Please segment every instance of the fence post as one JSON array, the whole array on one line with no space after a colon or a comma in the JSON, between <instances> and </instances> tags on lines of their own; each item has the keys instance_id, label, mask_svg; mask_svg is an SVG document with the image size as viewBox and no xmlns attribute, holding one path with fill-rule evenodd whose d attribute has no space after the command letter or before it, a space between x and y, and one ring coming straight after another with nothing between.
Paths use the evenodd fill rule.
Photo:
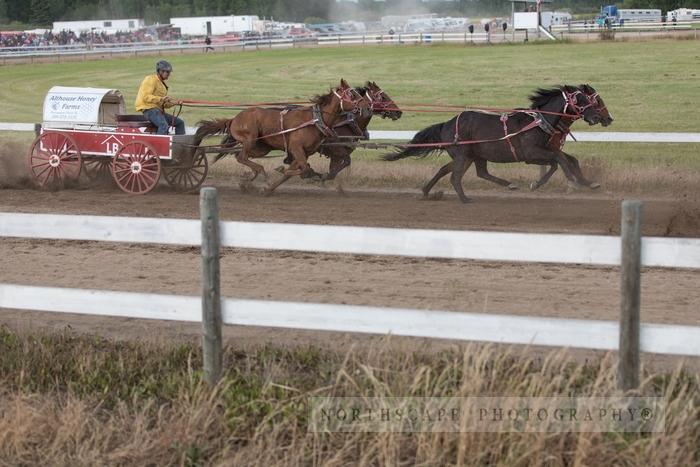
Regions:
<instances>
[{"instance_id":1,"label":"fence post","mask_svg":"<svg viewBox=\"0 0 700 467\"><path fill-rule=\"evenodd\" d=\"M210 387L217 384L221 376L222 368L222 325L220 291L220 274L219 259L220 243L218 198L216 189L212 187L204 187L200 193L200 212L202 227L202 242L201 246L202 266L202 308L204 379Z\"/></svg>"},{"instance_id":2,"label":"fence post","mask_svg":"<svg viewBox=\"0 0 700 467\"><path fill-rule=\"evenodd\" d=\"M641 232L642 202L634 200L627 200L622 202L621 231L621 305L618 370L617 377L618 388L625 391L638 388L639 384L640 362L640 300L641 278Z\"/></svg>"},{"instance_id":3,"label":"fence post","mask_svg":"<svg viewBox=\"0 0 700 467\"><path fill-rule=\"evenodd\" d=\"M41 123L35 123L34 125L34 129L35 137L39 137L41 133L42 125Z\"/></svg>"}]
</instances>

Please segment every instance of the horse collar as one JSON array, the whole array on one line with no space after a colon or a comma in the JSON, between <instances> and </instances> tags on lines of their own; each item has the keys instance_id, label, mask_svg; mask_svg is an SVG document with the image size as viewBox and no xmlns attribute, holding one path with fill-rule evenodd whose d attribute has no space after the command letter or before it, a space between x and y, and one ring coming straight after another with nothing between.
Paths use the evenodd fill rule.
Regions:
<instances>
[{"instance_id":1,"label":"horse collar","mask_svg":"<svg viewBox=\"0 0 700 467\"><path fill-rule=\"evenodd\" d=\"M538 125L546 134L550 135L554 134L555 130L554 126L548 122L540 112L536 112L536 117L538 121Z\"/></svg>"},{"instance_id":2,"label":"horse collar","mask_svg":"<svg viewBox=\"0 0 700 467\"><path fill-rule=\"evenodd\" d=\"M315 104L312 108L312 113L315 125L320 132L326 137L331 138L337 137L337 133L324 122L323 118L323 114L318 104Z\"/></svg>"}]
</instances>

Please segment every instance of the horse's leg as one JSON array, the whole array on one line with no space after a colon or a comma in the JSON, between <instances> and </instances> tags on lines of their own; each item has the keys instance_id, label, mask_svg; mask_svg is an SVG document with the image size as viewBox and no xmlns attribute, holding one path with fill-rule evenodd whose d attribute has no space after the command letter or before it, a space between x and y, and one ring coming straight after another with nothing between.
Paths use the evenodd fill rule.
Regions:
<instances>
[{"instance_id":1,"label":"horse's leg","mask_svg":"<svg viewBox=\"0 0 700 467\"><path fill-rule=\"evenodd\" d=\"M253 149L253 144L249 141L244 142L241 150L236 156L236 160L241 164L245 165L253 170L254 174L248 181L251 182L255 180L258 175L262 173L265 179L267 178L267 174L266 174L263 166L249 160L250 155L256 154Z\"/></svg>"},{"instance_id":2,"label":"horse's leg","mask_svg":"<svg viewBox=\"0 0 700 467\"><path fill-rule=\"evenodd\" d=\"M551 177L556 171L558 167L557 163L553 161L542 165L549 165L550 167L548 171L538 180L530 184L530 190L536 190L545 184Z\"/></svg>"},{"instance_id":3,"label":"horse's leg","mask_svg":"<svg viewBox=\"0 0 700 467\"><path fill-rule=\"evenodd\" d=\"M472 201L465 195L462 185L462 178L473 161L472 159L467 157L463 152L451 150L448 150L453 159L453 164L451 178L451 182L459 198L462 203L468 203Z\"/></svg>"},{"instance_id":4,"label":"horse's leg","mask_svg":"<svg viewBox=\"0 0 700 467\"><path fill-rule=\"evenodd\" d=\"M285 170L284 175L294 176L298 175L302 178L320 177L320 175L313 170L307 161L307 155L302 145L295 145L289 149L294 158L294 162L289 169ZM292 168L296 165L296 169Z\"/></svg>"},{"instance_id":5,"label":"horse's leg","mask_svg":"<svg viewBox=\"0 0 700 467\"><path fill-rule=\"evenodd\" d=\"M428 198L430 192L434 186L438 181L449 173L453 171L453 162L449 162L440 168L433 178L423 186L422 190L424 198Z\"/></svg>"},{"instance_id":6,"label":"horse's leg","mask_svg":"<svg viewBox=\"0 0 700 467\"><path fill-rule=\"evenodd\" d=\"M291 178L292 178L292 175L284 174L280 179L269 185L263 189L263 193L266 197L267 196L271 195L275 190L277 188Z\"/></svg>"},{"instance_id":7,"label":"horse's leg","mask_svg":"<svg viewBox=\"0 0 700 467\"><path fill-rule=\"evenodd\" d=\"M289 180L293 175L287 173L283 173L282 177L278 180L272 183L263 189L262 193L266 196L270 196L278 187ZM290 171L296 167L296 161L292 161L290 165Z\"/></svg>"},{"instance_id":8,"label":"horse's leg","mask_svg":"<svg viewBox=\"0 0 700 467\"><path fill-rule=\"evenodd\" d=\"M324 176L324 180L331 180L335 179L338 174L343 170L351 165L351 159L349 155L344 155L339 157L335 156L331 156L331 160L329 168L329 173Z\"/></svg>"},{"instance_id":9,"label":"horse's leg","mask_svg":"<svg viewBox=\"0 0 700 467\"><path fill-rule=\"evenodd\" d=\"M576 189L580 188L584 186L578 178L575 173L571 163L563 152L559 151L546 151L553 154L555 160L562 169L566 177L569 181L571 186Z\"/></svg>"},{"instance_id":10,"label":"horse's leg","mask_svg":"<svg viewBox=\"0 0 700 467\"><path fill-rule=\"evenodd\" d=\"M488 172L487 165L487 161L484 159L478 158L474 160L475 167L478 177L505 187L511 190L516 190L517 186L507 180L492 175Z\"/></svg>"},{"instance_id":11,"label":"horse's leg","mask_svg":"<svg viewBox=\"0 0 700 467\"><path fill-rule=\"evenodd\" d=\"M573 156L567 153L563 153L566 157L568 161L572 164L572 168L577 177L582 184L592 189L596 189L600 187L600 183L590 181L584 176L580 167L579 161Z\"/></svg>"}]
</instances>

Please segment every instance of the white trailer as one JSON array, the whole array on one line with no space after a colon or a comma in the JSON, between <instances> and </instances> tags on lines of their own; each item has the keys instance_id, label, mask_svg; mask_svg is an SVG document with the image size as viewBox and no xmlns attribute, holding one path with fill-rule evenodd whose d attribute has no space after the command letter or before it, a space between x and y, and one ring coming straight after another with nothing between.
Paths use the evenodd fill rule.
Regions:
<instances>
[{"instance_id":1,"label":"white trailer","mask_svg":"<svg viewBox=\"0 0 700 467\"><path fill-rule=\"evenodd\" d=\"M696 9L678 8L680 9L672 10L667 12L667 21L672 21L674 17L678 21L691 21L700 20L700 9Z\"/></svg>"},{"instance_id":2,"label":"white trailer","mask_svg":"<svg viewBox=\"0 0 700 467\"><path fill-rule=\"evenodd\" d=\"M625 23L630 22L661 22L662 18L661 9L618 9L618 22L624 21Z\"/></svg>"},{"instance_id":3,"label":"white trailer","mask_svg":"<svg viewBox=\"0 0 700 467\"><path fill-rule=\"evenodd\" d=\"M546 28L549 28L553 26L557 26L566 25L570 23L572 19L572 15L568 12L546 11L542 11L541 14L541 25Z\"/></svg>"},{"instance_id":4,"label":"white trailer","mask_svg":"<svg viewBox=\"0 0 700 467\"><path fill-rule=\"evenodd\" d=\"M54 22L52 30L54 34L64 31L85 32L92 32L112 34L119 32L131 32L144 28L144 19L109 19L107 20L73 21L66 21Z\"/></svg>"},{"instance_id":5,"label":"white trailer","mask_svg":"<svg viewBox=\"0 0 700 467\"><path fill-rule=\"evenodd\" d=\"M239 16L222 16L200 17L188 17L170 18L170 23L175 27L180 28L181 35L199 36L212 35L223 35L231 33L240 32L254 31L256 26L259 22L258 16L254 15L241 15Z\"/></svg>"}]
</instances>

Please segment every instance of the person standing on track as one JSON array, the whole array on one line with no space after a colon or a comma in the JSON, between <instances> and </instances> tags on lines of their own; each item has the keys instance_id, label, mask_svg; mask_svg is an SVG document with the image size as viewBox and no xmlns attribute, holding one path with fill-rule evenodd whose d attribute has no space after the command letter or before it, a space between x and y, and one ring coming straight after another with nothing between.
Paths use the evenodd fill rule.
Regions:
<instances>
[{"instance_id":1,"label":"person standing on track","mask_svg":"<svg viewBox=\"0 0 700 467\"><path fill-rule=\"evenodd\" d=\"M162 135L167 135L169 131L169 126L174 126L176 135L181 135L185 134L185 122L180 118L170 114L165 113L165 109L182 104L182 100L177 100L167 95L169 89L165 82L169 77L172 71L172 65L163 59L156 64L156 73L146 76L143 80L140 86L135 103L136 112L141 112L151 123L157 127L157 134Z\"/></svg>"}]
</instances>

